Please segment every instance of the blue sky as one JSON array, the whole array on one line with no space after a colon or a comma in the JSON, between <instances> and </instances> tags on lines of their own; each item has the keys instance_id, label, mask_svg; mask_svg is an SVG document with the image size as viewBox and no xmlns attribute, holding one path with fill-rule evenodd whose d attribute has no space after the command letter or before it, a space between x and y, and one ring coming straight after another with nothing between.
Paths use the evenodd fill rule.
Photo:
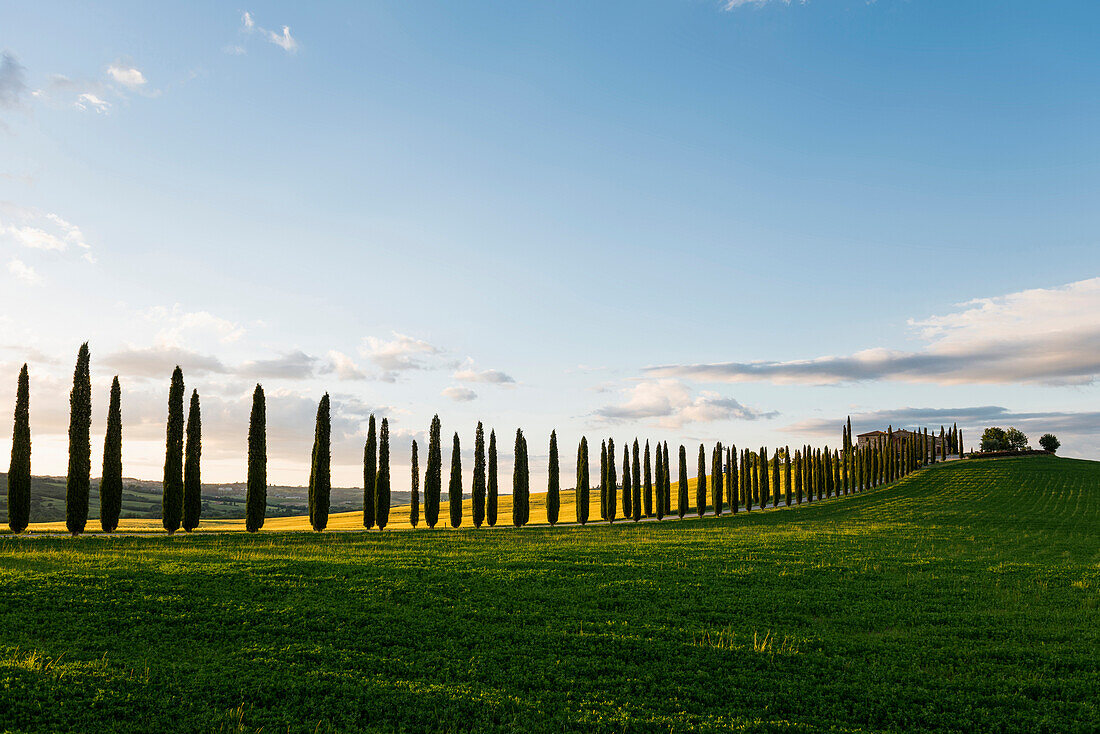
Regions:
<instances>
[{"instance_id":1,"label":"blue sky","mask_svg":"<svg viewBox=\"0 0 1100 734\"><path fill-rule=\"evenodd\" d=\"M0 7L0 383L0 410L10 414L18 365L30 362L36 473L63 473L68 383L77 345L91 340L98 435L112 374L123 380L127 475L158 477L162 460L167 379L176 361L203 398L207 479L241 480L250 386L261 380L269 392L273 481L305 483L316 400L325 389L334 396L336 481L355 484L367 413L391 417L398 472L435 411L470 444L477 419L496 429L506 447L522 425L538 462L551 427L558 429L568 466L579 435L769 445L832 441L849 412L860 430L958 421L973 438L985 424L1018 425L1033 437L1052 429L1072 455L1100 458L1096 379L1100 371L1100 138L1095 3L810 0L804 3L665 0L661 2L248 4L30 3Z\"/></svg>"}]
</instances>

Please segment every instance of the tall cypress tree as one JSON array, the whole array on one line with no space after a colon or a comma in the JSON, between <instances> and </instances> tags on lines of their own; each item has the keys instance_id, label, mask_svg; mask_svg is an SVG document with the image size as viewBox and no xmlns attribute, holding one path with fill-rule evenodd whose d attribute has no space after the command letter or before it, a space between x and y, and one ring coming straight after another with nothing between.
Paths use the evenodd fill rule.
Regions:
<instances>
[{"instance_id":1,"label":"tall cypress tree","mask_svg":"<svg viewBox=\"0 0 1100 734\"><path fill-rule=\"evenodd\" d=\"M576 512L576 521L582 525L587 524L589 513L589 471L588 448L586 437L582 436L578 448L575 492Z\"/></svg>"},{"instance_id":2,"label":"tall cypress tree","mask_svg":"<svg viewBox=\"0 0 1100 734\"><path fill-rule=\"evenodd\" d=\"M786 506L791 506L793 493L792 478L793 458L790 452L790 447L786 445L784 458L785 462L784 467L785 503Z\"/></svg>"},{"instance_id":3,"label":"tall cypress tree","mask_svg":"<svg viewBox=\"0 0 1100 734\"><path fill-rule=\"evenodd\" d=\"M496 525L498 514L498 503L499 493L497 444L495 434L495 430L491 430L489 443L488 458L487 496L486 511L486 522L491 527Z\"/></svg>"},{"instance_id":4,"label":"tall cypress tree","mask_svg":"<svg viewBox=\"0 0 1100 734\"><path fill-rule=\"evenodd\" d=\"M484 522L485 510L485 495L486 489L485 442L482 422L478 421L475 435L475 451L472 481L472 520L475 528L480 528Z\"/></svg>"},{"instance_id":5,"label":"tall cypress tree","mask_svg":"<svg viewBox=\"0 0 1100 734\"><path fill-rule=\"evenodd\" d=\"M796 505L802 505L802 493L801 456L800 452L796 450L795 454L792 460L793 462L792 472L793 476L793 491Z\"/></svg>"},{"instance_id":6,"label":"tall cypress tree","mask_svg":"<svg viewBox=\"0 0 1100 734\"><path fill-rule=\"evenodd\" d=\"M370 529L374 527L376 519L375 496L376 492L377 464L377 444L376 423L374 413L369 416L367 436L364 447L363 470L364 485L363 490L363 524L366 529Z\"/></svg>"},{"instance_id":7,"label":"tall cypress tree","mask_svg":"<svg viewBox=\"0 0 1100 734\"><path fill-rule=\"evenodd\" d=\"M663 466L663 472L664 488L662 494L664 502L664 511L665 515L671 515L671 472L667 442L662 442Z\"/></svg>"},{"instance_id":8,"label":"tall cypress tree","mask_svg":"<svg viewBox=\"0 0 1100 734\"><path fill-rule=\"evenodd\" d=\"M663 452L659 441L656 445L654 473L655 471L654 484L654 509L656 516L659 520L663 519L663 468Z\"/></svg>"},{"instance_id":9,"label":"tall cypress tree","mask_svg":"<svg viewBox=\"0 0 1100 734\"><path fill-rule=\"evenodd\" d=\"M648 439L645 443L643 461L644 482L643 487L643 510L646 517L653 516L653 492L651 466L651 453Z\"/></svg>"},{"instance_id":10,"label":"tall cypress tree","mask_svg":"<svg viewBox=\"0 0 1100 734\"><path fill-rule=\"evenodd\" d=\"M327 527L330 506L331 488L331 429L330 398L326 392L319 401L315 422L315 438L312 451L308 498L310 523L314 531L321 532Z\"/></svg>"},{"instance_id":11,"label":"tall cypress tree","mask_svg":"<svg viewBox=\"0 0 1100 734\"><path fill-rule=\"evenodd\" d=\"M642 508L642 486L640 446L636 437L632 447L632 488L630 493L631 497L631 508L630 517L635 521L640 520Z\"/></svg>"},{"instance_id":12,"label":"tall cypress tree","mask_svg":"<svg viewBox=\"0 0 1100 734\"><path fill-rule=\"evenodd\" d=\"M607 467L608 475L606 480L607 488L607 519L609 523L613 523L617 516L617 484L616 457L613 439L609 438L607 442L608 451L607 460Z\"/></svg>"},{"instance_id":13,"label":"tall cypress tree","mask_svg":"<svg viewBox=\"0 0 1100 734\"><path fill-rule=\"evenodd\" d=\"M960 431L959 429L957 437L957 442L958 452L961 459L964 452L963 438L961 429Z\"/></svg>"},{"instance_id":14,"label":"tall cypress tree","mask_svg":"<svg viewBox=\"0 0 1100 734\"><path fill-rule=\"evenodd\" d=\"M429 528L434 528L438 521L439 506L441 491L441 449L440 442L441 424L437 413L432 420L429 433L429 443L424 485L424 516L425 522Z\"/></svg>"},{"instance_id":15,"label":"tall cypress tree","mask_svg":"<svg viewBox=\"0 0 1100 734\"><path fill-rule=\"evenodd\" d=\"M632 493L632 481L631 472L630 451L629 444L624 444L624 449L622 486L624 499ZM624 508L624 519L632 519L632 515L626 513ZM624 505L629 503L624 501Z\"/></svg>"},{"instance_id":16,"label":"tall cypress tree","mask_svg":"<svg viewBox=\"0 0 1100 734\"><path fill-rule=\"evenodd\" d=\"M517 429L514 451L515 455L513 478L513 525L521 528L526 522L529 498L526 471L527 452L525 439L521 429Z\"/></svg>"},{"instance_id":17,"label":"tall cypress tree","mask_svg":"<svg viewBox=\"0 0 1100 734\"><path fill-rule=\"evenodd\" d=\"M29 377L27 365L23 364L18 377L11 457L8 475L8 523L12 533L19 533L26 529L29 522L31 477L31 440L29 420Z\"/></svg>"},{"instance_id":18,"label":"tall cypress tree","mask_svg":"<svg viewBox=\"0 0 1100 734\"><path fill-rule=\"evenodd\" d=\"M454 432L451 460L451 469L448 492L450 523L452 528L460 528L462 521L462 481L460 447L459 434Z\"/></svg>"},{"instance_id":19,"label":"tall cypress tree","mask_svg":"<svg viewBox=\"0 0 1100 734\"><path fill-rule=\"evenodd\" d=\"M755 501L755 495L753 485L757 474L755 470L754 459L754 454L746 448L742 462L742 471L744 474L744 485L743 492L745 499L746 512L751 512Z\"/></svg>"},{"instance_id":20,"label":"tall cypress tree","mask_svg":"<svg viewBox=\"0 0 1100 734\"><path fill-rule=\"evenodd\" d=\"M705 513L707 500L706 461L705 445L700 444L698 455L696 498L697 513L699 517L703 517Z\"/></svg>"},{"instance_id":21,"label":"tall cypress tree","mask_svg":"<svg viewBox=\"0 0 1100 734\"><path fill-rule=\"evenodd\" d=\"M602 441L601 448L600 492L601 520L607 520L607 465L608 461L607 450L607 443L606 439Z\"/></svg>"},{"instance_id":22,"label":"tall cypress tree","mask_svg":"<svg viewBox=\"0 0 1100 734\"><path fill-rule=\"evenodd\" d=\"M765 509L771 500L771 487L770 464L766 447L761 447L760 452L759 466L760 482L761 486L760 495L760 508Z\"/></svg>"},{"instance_id":23,"label":"tall cypress tree","mask_svg":"<svg viewBox=\"0 0 1100 734\"><path fill-rule=\"evenodd\" d=\"M116 375L111 386L106 433L104 443L103 465L100 486L100 522L103 532L112 532L117 528L121 507L123 485L122 476L122 427L120 402L121 398L120 383Z\"/></svg>"},{"instance_id":24,"label":"tall cypress tree","mask_svg":"<svg viewBox=\"0 0 1100 734\"><path fill-rule=\"evenodd\" d=\"M84 531L88 514L90 479L90 454L91 390L88 345L85 341L79 349L70 397L69 456L66 490L66 525L69 532L76 535Z\"/></svg>"},{"instance_id":25,"label":"tall cypress tree","mask_svg":"<svg viewBox=\"0 0 1100 734\"><path fill-rule=\"evenodd\" d=\"M410 509L410 526L415 529L419 525L420 515L419 470L418 463L418 447L415 438L412 442L411 455L411 486Z\"/></svg>"},{"instance_id":26,"label":"tall cypress tree","mask_svg":"<svg viewBox=\"0 0 1100 734\"><path fill-rule=\"evenodd\" d=\"M380 426L379 447L379 458L378 471L376 477L375 505L376 513L376 524L379 530L383 530L387 524L391 507L391 485L389 455L389 437L388 418L383 418Z\"/></svg>"},{"instance_id":27,"label":"tall cypress tree","mask_svg":"<svg viewBox=\"0 0 1100 734\"><path fill-rule=\"evenodd\" d=\"M731 513L734 514L738 513L741 499L740 486L740 474L738 466L738 451L735 445L730 448L728 455L728 475L729 479L727 493Z\"/></svg>"},{"instance_id":28,"label":"tall cypress tree","mask_svg":"<svg viewBox=\"0 0 1100 734\"><path fill-rule=\"evenodd\" d=\"M560 497L559 458L556 434L556 430L552 430L549 448L548 483L546 504L547 520L552 527L558 521L560 509Z\"/></svg>"},{"instance_id":29,"label":"tall cypress tree","mask_svg":"<svg viewBox=\"0 0 1100 734\"><path fill-rule=\"evenodd\" d=\"M199 525L202 507L201 490L201 417L200 400L196 389L192 391L186 425L186 437L184 467L183 508L182 528L189 533Z\"/></svg>"},{"instance_id":30,"label":"tall cypress tree","mask_svg":"<svg viewBox=\"0 0 1100 734\"><path fill-rule=\"evenodd\" d=\"M629 473L624 466L624 477L622 497L622 507L624 519L632 519L634 515L633 505L634 493L634 485L639 484L638 467L639 463L638 454L638 442L636 437L633 443L633 451L634 463L631 465ZM629 443L624 445L624 449L629 453L631 447ZM628 475L630 477L630 481L625 480Z\"/></svg>"},{"instance_id":31,"label":"tall cypress tree","mask_svg":"<svg viewBox=\"0 0 1100 734\"><path fill-rule=\"evenodd\" d=\"M678 509L677 511L679 518L683 519L687 511L689 504L689 490L687 472L686 450L684 446L680 444L679 453L678 490Z\"/></svg>"},{"instance_id":32,"label":"tall cypress tree","mask_svg":"<svg viewBox=\"0 0 1100 734\"><path fill-rule=\"evenodd\" d=\"M721 443L716 444L713 453L713 465L711 481L712 511L715 516L720 516L723 502L723 476L722 459L723 453Z\"/></svg>"},{"instance_id":33,"label":"tall cypress tree","mask_svg":"<svg viewBox=\"0 0 1100 734\"><path fill-rule=\"evenodd\" d=\"M182 371L178 365L174 369L171 379L168 402L166 453L162 489L162 524L167 533L174 533L180 526L182 518L183 488L184 413L183 408L184 383Z\"/></svg>"},{"instance_id":34,"label":"tall cypress tree","mask_svg":"<svg viewBox=\"0 0 1100 734\"><path fill-rule=\"evenodd\" d=\"M261 385L257 384L254 392L248 439L248 462L246 492L246 529L249 533L258 531L264 523L266 511L267 477L266 410L265 396Z\"/></svg>"}]
</instances>

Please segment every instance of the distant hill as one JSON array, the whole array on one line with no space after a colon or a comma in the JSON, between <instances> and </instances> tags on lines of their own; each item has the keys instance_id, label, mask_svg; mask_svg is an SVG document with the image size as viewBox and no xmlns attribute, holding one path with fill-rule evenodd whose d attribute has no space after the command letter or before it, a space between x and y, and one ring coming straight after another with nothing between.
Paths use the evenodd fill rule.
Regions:
<instances>
[{"instance_id":1,"label":"distant hill","mask_svg":"<svg viewBox=\"0 0 1100 734\"><path fill-rule=\"evenodd\" d=\"M30 522L57 522L65 519L65 477L35 476L32 480ZM154 519L161 517L162 482L158 481L125 478L121 518ZM246 490L244 482L223 484L202 484L203 516L207 519L241 519L245 517L244 504ZM308 514L308 487L268 486L267 517L284 517ZM363 489L359 488L334 488L331 495L331 512L336 513L361 509ZM99 479L92 479L89 503L89 518L99 518ZM0 523L7 520L7 474L0 472ZM408 492L392 492L392 504L406 504L410 501Z\"/></svg>"}]
</instances>

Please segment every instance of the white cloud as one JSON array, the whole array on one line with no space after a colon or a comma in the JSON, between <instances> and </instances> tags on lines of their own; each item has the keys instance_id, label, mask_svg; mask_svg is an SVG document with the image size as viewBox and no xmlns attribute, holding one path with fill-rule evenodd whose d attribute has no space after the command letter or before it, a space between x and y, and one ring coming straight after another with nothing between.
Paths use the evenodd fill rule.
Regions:
<instances>
[{"instance_id":1,"label":"white cloud","mask_svg":"<svg viewBox=\"0 0 1100 734\"><path fill-rule=\"evenodd\" d=\"M250 12L246 11L242 13L242 22L243 26L246 31L251 31L255 25L254 20Z\"/></svg>"},{"instance_id":2,"label":"white cloud","mask_svg":"<svg viewBox=\"0 0 1100 734\"><path fill-rule=\"evenodd\" d=\"M396 373L404 371L426 369L427 365L420 357L440 354L441 350L425 341L394 332L393 339L388 341L368 336L360 348L359 353L385 371L382 379L389 381L396 379Z\"/></svg>"},{"instance_id":3,"label":"white cloud","mask_svg":"<svg viewBox=\"0 0 1100 734\"><path fill-rule=\"evenodd\" d=\"M494 369L478 370L474 367L473 359L467 359L458 370L454 371L453 378L461 382L476 383L503 384L514 384L515 380L510 375Z\"/></svg>"},{"instance_id":4,"label":"white cloud","mask_svg":"<svg viewBox=\"0 0 1100 734\"><path fill-rule=\"evenodd\" d=\"M770 381L774 383L832 384L868 380L889 380L946 384L1005 383L1090 384L1100 377L1100 278L1091 278L1055 288L1026 290L994 298L981 298L958 305L960 310L941 316L910 320L909 324L928 345L919 352L872 348L846 356L826 356L805 360L666 365L645 369L653 377L677 377L709 382Z\"/></svg>"},{"instance_id":5,"label":"white cloud","mask_svg":"<svg viewBox=\"0 0 1100 734\"><path fill-rule=\"evenodd\" d=\"M282 48L286 51L292 53L296 52L298 48L298 43L291 35L289 31L289 27L284 25L281 34L274 31L270 31L261 29L267 39L272 43Z\"/></svg>"},{"instance_id":6,"label":"white cloud","mask_svg":"<svg viewBox=\"0 0 1100 734\"><path fill-rule=\"evenodd\" d=\"M143 88L147 81L145 77L141 71L135 67L121 62L117 62L108 67L107 72L110 77L116 82L131 90L137 90Z\"/></svg>"},{"instance_id":7,"label":"white cloud","mask_svg":"<svg viewBox=\"0 0 1100 734\"><path fill-rule=\"evenodd\" d=\"M733 398L724 397L715 392L703 391L697 395L681 382L672 378L639 382L625 392L625 401L598 409L594 414L605 421L614 423L650 419L657 419L658 425L668 428L679 428L688 423L701 423L735 419L750 420L776 417L777 412L762 412L745 406Z\"/></svg>"},{"instance_id":8,"label":"white cloud","mask_svg":"<svg viewBox=\"0 0 1100 734\"><path fill-rule=\"evenodd\" d=\"M236 323L214 315L206 311L188 312L179 304L175 304L170 308L159 306L150 308L140 313L143 318L160 326L156 336L157 344L165 346L181 346L189 337L212 334L222 343L232 343L238 341L245 333L245 329Z\"/></svg>"},{"instance_id":9,"label":"white cloud","mask_svg":"<svg viewBox=\"0 0 1100 734\"><path fill-rule=\"evenodd\" d=\"M9 272L21 280L29 284L36 285L40 283L42 279L33 268L17 258L14 258L9 261L8 266Z\"/></svg>"},{"instance_id":10,"label":"white cloud","mask_svg":"<svg viewBox=\"0 0 1100 734\"><path fill-rule=\"evenodd\" d=\"M74 103L74 107L83 111L92 110L103 115L109 111L111 104L92 93L85 92L79 95Z\"/></svg>"},{"instance_id":11,"label":"white cloud","mask_svg":"<svg viewBox=\"0 0 1100 734\"><path fill-rule=\"evenodd\" d=\"M327 372L334 372L339 380L359 380L366 379L366 375L355 363L350 357L343 353L336 350L331 350L326 354L329 364L324 371Z\"/></svg>"},{"instance_id":12,"label":"white cloud","mask_svg":"<svg viewBox=\"0 0 1100 734\"><path fill-rule=\"evenodd\" d=\"M467 388L456 386L451 386L444 389L440 394L458 402L466 402L471 401L477 398L477 394L472 390Z\"/></svg>"},{"instance_id":13,"label":"white cloud","mask_svg":"<svg viewBox=\"0 0 1100 734\"><path fill-rule=\"evenodd\" d=\"M199 375L212 374L226 374L231 371L216 357L202 354L179 347L163 345L144 348L126 347L103 358L102 363L125 375L140 377L169 377L175 366L179 365L185 372Z\"/></svg>"},{"instance_id":14,"label":"white cloud","mask_svg":"<svg viewBox=\"0 0 1100 734\"><path fill-rule=\"evenodd\" d=\"M264 378L283 379L307 379L314 375L317 359L299 350L272 359L252 361L242 364L238 370L239 374L256 379Z\"/></svg>"}]
</instances>

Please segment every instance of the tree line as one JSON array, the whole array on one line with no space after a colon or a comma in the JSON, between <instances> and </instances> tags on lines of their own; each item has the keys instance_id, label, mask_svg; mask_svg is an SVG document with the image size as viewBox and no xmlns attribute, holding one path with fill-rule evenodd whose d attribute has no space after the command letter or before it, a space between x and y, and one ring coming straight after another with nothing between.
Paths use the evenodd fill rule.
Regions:
<instances>
[{"instance_id":1,"label":"tree line","mask_svg":"<svg viewBox=\"0 0 1100 734\"><path fill-rule=\"evenodd\" d=\"M691 497L687 447L678 446L675 490L668 442L623 443L621 471L614 438L601 439L599 474L593 487L587 438L582 436L576 449L575 523L588 524L593 490L599 493L600 519L609 523L646 518L733 513L795 505L858 492L897 480L928 464L946 459L948 448L961 455L963 438L955 425L949 432L941 427L939 440L930 431L894 433L892 427L881 437L861 445L854 444L849 417L838 448L811 446L749 449L718 443L709 449L699 444L695 491ZM162 526L169 533L195 530L201 519L201 408L198 390L192 390L186 414L184 374L178 365L172 373L169 389L162 499ZM66 528L74 535L82 533L87 525L91 467L91 400L90 355L87 342L78 351L70 399L69 458L66 485ZM372 413L368 420L363 459L363 527L383 529L389 524L391 505L390 436L387 418L378 423ZM31 464L29 371L24 363L18 379L8 493L9 526L13 532L22 532L29 523ZM412 440L409 520L412 527L438 525L442 494L442 426L437 414L429 426L426 463L421 490L418 442ZM262 385L255 385L247 435L246 530L254 533L263 527L266 511L267 477L266 402ZM116 375L111 384L100 486L100 527L105 532L116 530L122 507L122 430L120 382ZM318 403L308 485L309 524L317 532L328 525L331 488L331 402L326 392ZM487 445L482 422L475 429L470 520L475 528L497 525L499 500L497 433L490 429ZM522 429L517 429L514 442L511 523L518 528L530 523L530 476L528 443ZM453 433L447 494L450 527L463 526L463 482L460 435ZM560 458L556 431L550 432L545 515L550 526L560 522L561 495Z\"/></svg>"}]
</instances>

